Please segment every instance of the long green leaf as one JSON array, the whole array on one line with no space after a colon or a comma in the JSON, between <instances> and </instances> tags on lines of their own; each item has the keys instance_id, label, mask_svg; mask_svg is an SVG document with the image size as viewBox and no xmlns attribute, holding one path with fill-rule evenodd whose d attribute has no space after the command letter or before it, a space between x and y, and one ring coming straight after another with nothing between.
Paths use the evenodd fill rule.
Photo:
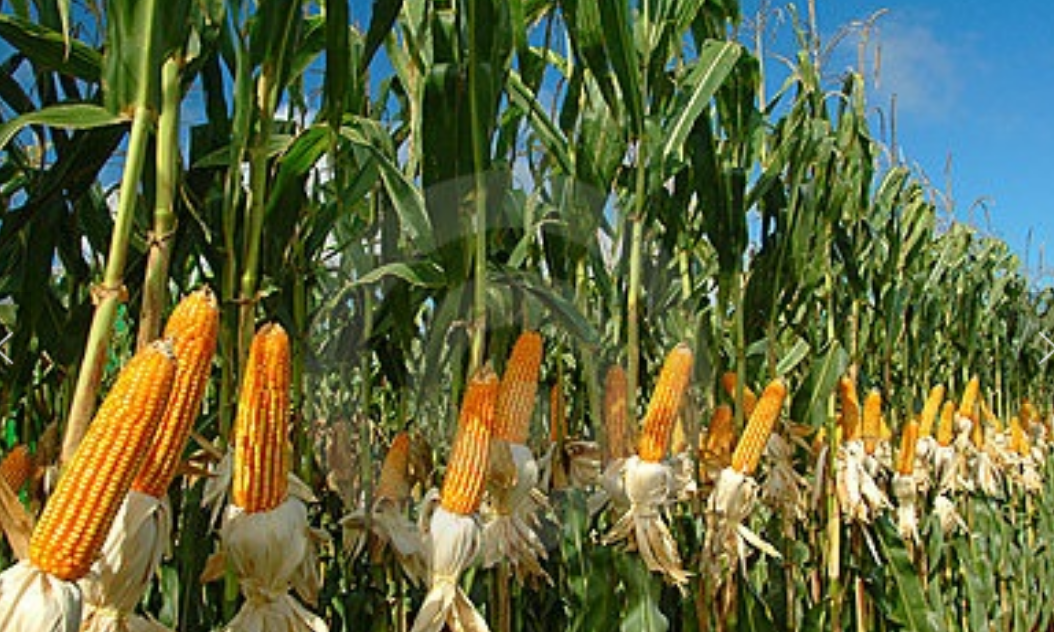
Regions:
<instances>
[{"instance_id":1,"label":"long green leaf","mask_svg":"<svg viewBox=\"0 0 1054 632\"><path fill-rule=\"evenodd\" d=\"M24 114L0 126L0 148L6 146L8 142L24 128L31 125L43 125L67 129L91 129L115 125L129 121L126 117L115 114L104 108L96 105L83 104L65 104L52 106Z\"/></svg>"},{"instance_id":2,"label":"long green leaf","mask_svg":"<svg viewBox=\"0 0 1054 632\"><path fill-rule=\"evenodd\" d=\"M661 154L664 164L670 156L680 153L681 148L698 118L736 64L742 49L736 42L707 41L684 82L684 86L689 92L687 101L678 107L678 113L667 126Z\"/></svg>"}]
</instances>

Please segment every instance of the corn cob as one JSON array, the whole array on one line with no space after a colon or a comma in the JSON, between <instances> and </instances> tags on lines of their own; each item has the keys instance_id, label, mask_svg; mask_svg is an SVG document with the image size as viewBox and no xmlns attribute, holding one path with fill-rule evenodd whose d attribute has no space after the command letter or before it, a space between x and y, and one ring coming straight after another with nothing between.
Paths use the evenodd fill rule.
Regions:
<instances>
[{"instance_id":1,"label":"corn cob","mask_svg":"<svg viewBox=\"0 0 1054 632\"><path fill-rule=\"evenodd\" d=\"M860 406L855 383L850 377L842 377L839 382L839 391L841 403L841 424L843 432L842 441L848 441L858 439L860 435Z\"/></svg>"},{"instance_id":2,"label":"corn cob","mask_svg":"<svg viewBox=\"0 0 1054 632\"><path fill-rule=\"evenodd\" d=\"M408 433L400 431L393 439L390 447L385 457L375 491L375 499L382 500L402 501L410 496L411 484L409 476L410 441Z\"/></svg>"},{"instance_id":3,"label":"corn cob","mask_svg":"<svg viewBox=\"0 0 1054 632\"><path fill-rule=\"evenodd\" d=\"M564 441L567 437L566 412L566 407L560 383L556 381L551 388L550 393L550 443L558 443Z\"/></svg>"},{"instance_id":4,"label":"corn cob","mask_svg":"<svg viewBox=\"0 0 1054 632\"><path fill-rule=\"evenodd\" d=\"M945 388L943 384L939 384L931 389L923 408L921 415L919 429L919 436L922 437L932 436L932 432L933 426L944 400Z\"/></svg>"},{"instance_id":5,"label":"corn cob","mask_svg":"<svg viewBox=\"0 0 1054 632\"><path fill-rule=\"evenodd\" d=\"M979 378L974 375L969 381L964 391L958 411L961 416L967 417L973 421L977 420L976 406L979 394Z\"/></svg>"},{"instance_id":6,"label":"corn cob","mask_svg":"<svg viewBox=\"0 0 1054 632\"><path fill-rule=\"evenodd\" d=\"M749 386L745 384L743 386L743 414L747 419L752 414L757 402L757 396ZM721 383L723 388L732 400L736 401L737 374L731 370L723 374L721 378Z\"/></svg>"},{"instance_id":7,"label":"corn cob","mask_svg":"<svg viewBox=\"0 0 1054 632\"><path fill-rule=\"evenodd\" d=\"M876 389L872 389L868 394L865 400L862 424L862 437L864 441L865 449L865 453L869 455L873 453L881 436L882 416L882 400L880 391Z\"/></svg>"},{"instance_id":8,"label":"corn cob","mask_svg":"<svg viewBox=\"0 0 1054 632\"><path fill-rule=\"evenodd\" d=\"M1019 414L1020 422L1022 427L1028 427L1031 423L1033 421L1038 418L1035 408L1028 398L1024 398L1022 402Z\"/></svg>"},{"instance_id":9,"label":"corn cob","mask_svg":"<svg viewBox=\"0 0 1054 632\"><path fill-rule=\"evenodd\" d=\"M110 392L98 410L80 445L68 464L31 537L29 558L36 567L64 580L73 581L84 576L101 549L117 512L131 485L164 410L176 369L170 344L160 341L143 348L122 370Z\"/></svg>"},{"instance_id":10,"label":"corn cob","mask_svg":"<svg viewBox=\"0 0 1054 632\"><path fill-rule=\"evenodd\" d=\"M903 432L897 467L897 472L903 476L909 476L913 473L916 454L917 442L919 435L920 425L917 421L913 420L906 424Z\"/></svg>"},{"instance_id":11,"label":"corn cob","mask_svg":"<svg viewBox=\"0 0 1054 632\"><path fill-rule=\"evenodd\" d=\"M972 444L979 449L983 448L985 444L985 436L983 423L979 417L975 416L975 420L972 423L970 436Z\"/></svg>"},{"instance_id":12,"label":"corn cob","mask_svg":"<svg viewBox=\"0 0 1054 632\"><path fill-rule=\"evenodd\" d=\"M1021 445L1025 438L1025 434L1019 416L1015 416L1011 418L1009 425L1009 435L1010 433L1009 449L1014 452L1020 454L1021 452Z\"/></svg>"},{"instance_id":13,"label":"corn cob","mask_svg":"<svg viewBox=\"0 0 1054 632\"><path fill-rule=\"evenodd\" d=\"M673 425L678 415L682 399L690 380L694 358L693 353L687 345L680 343L668 354L653 392L642 426L642 433L638 443L638 456L643 460L649 462L658 462L662 460L667 450Z\"/></svg>"},{"instance_id":14,"label":"corn cob","mask_svg":"<svg viewBox=\"0 0 1054 632\"><path fill-rule=\"evenodd\" d=\"M219 329L219 310L213 293L207 287L185 297L176 307L166 324L164 337L172 340L177 362L175 379L162 421L150 449L133 485L133 489L158 498L164 496L173 479L194 422L200 412Z\"/></svg>"},{"instance_id":15,"label":"corn cob","mask_svg":"<svg viewBox=\"0 0 1054 632\"><path fill-rule=\"evenodd\" d=\"M994 413L988 405L986 400L982 398L980 404L981 417L985 422L990 424L997 434L1004 431L1003 423Z\"/></svg>"},{"instance_id":16,"label":"corn cob","mask_svg":"<svg viewBox=\"0 0 1054 632\"><path fill-rule=\"evenodd\" d=\"M530 421L535 407L539 373L543 352L542 338L536 331L525 331L518 338L512 350L504 373L502 377L498 397L495 421L494 437L511 443L526 444L529 436Z\"/></svg>"},{"instance_id":17,"label":"corn cob","mask_svg":"<svg viewBox=\"0 0 1054 632\"><path fill-rule=\"evenodd\" d=\"M675 421L672 431L669 445L670 453L675 455L684 453L688 448L687 432L684 425L684 420L682 416L678 416Z\"/></svg>"},{"instance_id":18,"label":"corn cob","mask_svg":"<svg viewBox=\"0 0 1054 632\"><path fill-rule=\"evenodd\" d=\"M289 468L288 445L290 370L290 351L288 335L280 325L272 323L260 327L253 339L239 396L234 433L234 461L232 485L232 502L249 514L273 510L285 501L288 487L287 477Z\"/></svg>"},{"instance_id":19,"label":"corn cob","mask_svg":"<svg viewBox=\"0 0 1054 632\"><path fill-rule=\"evenodd\" d=\"M627 384L625 370L618 364L610 366L605 378L604 415L607 443L608 461L627 457L631 452L632 439L628 423L626 390Z\"/></svg>"},{"instance_id":20,"label":"corn cob","mask_svg":"<svg viewBox=\"0 0 1054 632\"><path fill-rule=\"evenodd\" d=\"M470 382L463 399L458 425L440 495L441 506L449 512L466 516L475 513L481 502L485 486L497 398L500 386L498 379L489 366L485 366Z\"/></svg>"},{"instance_id":21,"label":"corn cob","mask_svg":"<svg viewBox=\"0 0 1054 632\"><path fill-rule=\"evenodd\" d=\"M17 493L32 476L35 467L34 458L25 444L19 444L6 454L0 464L0 477L8 486L10 490Z\"/></svg>"},{"instance_id":22,"label":"corn cob","mask_svg":"<svg viewBox=\"0 0 1054 632\"><path fill-rule=\"evenodd\" d=\"M787 391L785 382L780 378L775 378L765 389L732 455L731 468L742 475L752 475L759 463L765 447L779 417Z\"/></svg>"},{"instance_id":23,"label":"corn cob","mask_svg":"<svg viewBox=\"0 0 1054 632\"><path fill-rule=\"evenodd\" d=\"M937 435L938 444L945 447L951 444L954 439L955 433L954 425L955 421L955 403L949 400L944 403L941 414Z\"/></svg>"},{"instance_id":24,"label":"corn cob","mask_svg":"<svg viewBox=\"0 0 1054 632\"><path fill-rule=\"evenodd\" d=\"M733 412L731 407L725 404L721 404L714 408L708 430L705 437L705 444L702 453L707 457L720 460L730 458L735 442L735 437L733 425Z\"/></svg>"}]
</instances>

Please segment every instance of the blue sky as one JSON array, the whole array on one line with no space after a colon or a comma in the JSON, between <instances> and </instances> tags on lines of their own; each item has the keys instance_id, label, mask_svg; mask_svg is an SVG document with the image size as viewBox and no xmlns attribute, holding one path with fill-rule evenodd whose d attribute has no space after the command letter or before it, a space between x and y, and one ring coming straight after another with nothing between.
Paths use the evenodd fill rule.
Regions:
<instances>
[{"instance_id":1,"label":"blue sky","mask_svg":"<svg viewBox=\"0 0 1054 632\"><path fill-rule=\"evenodd\" d=\"M920 169L936 188L952 195L954 219L971 223L1007 241L1027 265L1034 282L1050 285L1054 276L1039 269L1042 255L1045 269L1051 269L1054 244L1054 196L1047 189L1054 180L1054 118L1049 114L1054 88L1054 3L1027 0L1011 3L968 1L910 2L906 0L817 0L819 31L830 42L839 31L884 9L888 10L875 20L866 64L872 72L878 59L877 83L871 85L871 106L888 113L895 95L897 145L904 160ZM825 68L832 77L857 63L858 30L846 36ZM784 35L768 39L773 52L789 52L789 24L771 27ZM742 1L744 16L752 16L764 2L757 0ZM770 9L786 6L769 1ZM798 4L804 13L808 4L803 0Z\"/></svg>"}]
</instances>

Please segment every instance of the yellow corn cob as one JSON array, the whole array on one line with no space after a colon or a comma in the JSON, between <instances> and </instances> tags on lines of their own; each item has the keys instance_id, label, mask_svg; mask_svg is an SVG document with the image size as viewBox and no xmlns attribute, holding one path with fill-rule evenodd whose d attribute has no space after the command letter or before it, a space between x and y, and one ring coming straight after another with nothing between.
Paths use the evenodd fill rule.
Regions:
<instances>
[{"instance_id":1,"label":"yellow corn cob","mask_svg":"<svg viewBox=\"0 0 1054 632\"><path fill-rule=\"evenodd\" d=\"M735 442L735 435L733 425L733 412L731 407L725 404L716 406L712 414L709 427L705 435L705 441L702 451L704 458L720 461L726 461L730 458Z\"/></svg>"},{"instance_id":2,"label":"yellow corn cob","mask_svg":"<svg viewBox=\"0 0 1054 632\"><path fill-rule=\"evenodd\" d=\"M385 457L374 495L377 500L385 499L399 502L410 497L411 483L409 476L410 438L407 432L399 432L393 439L390 447Z\"/></svg>"},{"instance_id":3,"label":"yellow corn cob","mask_svg":"<svg viewBox=\"0 0 1054 632\"><path fill-rule=\"evenodd\" d=\"M868 394L865 400L862 425L862 437L864 441L865 449L866 454L873 454L881 435L882 417L882 400L880 391L876 389L872 389Z\"/></svg>"},{"instance_id":4,"label":"yellow corn cob","mask_svg":"<svg viewBox=\"0 0 1054 632\"><path fill-rule=\"evenodd\" d=\"M150 449L133 485L133 489L159 498L165 495L175 473L194 422L200 411L208 379L219 327L219 311L214 295L207 287L186 296L176 307L165 326L164 337L172 341L177 361L177 368L173 386L162 421Z\"/></svg>"},{"instance_id":5,"label":"yellow corn cob","mask_svg":"<svg viewBox=\"0 0 1054 632\"><path fill-rule=\"evenodd\" d=\"M757 396L748 385L743 384L743 411L744 417L748 418L752 414L757 402ZM723 388L732 400L735 402L736 396L737 374L731 370L723 374L721 378L721 383Z\"/></svg>"},{"instance_id":6,"label":"yellow corn cob","mask_svg":"<svg viewBox=\"0 0 1054 632\"><path fill-rule=\"evenodd\" d=\"M947 447L954 440L955 432L954 424L955 422L955 403L949 400L944 403L941 413L940 422L937 434L937 438L939 445Z\"/></svg>"},{"instance_id":7,"label":"yellow corn cob","mask_svg":"<svg viewBox=\"0 0 1054 632\"><path fill-rule=\"evenodd\" d=\"M985 444L985 436L983 423L979 417L975 415L975 419L972 423L970 436L972 444L979 449L983 448Z\"/></svg>"},{"instance_id":8,"label":"yellow corn cob","mask_svg":"<svg viewBox=\"0 0 1054 632\"><path fill-rule=\"evenodd\" d=\"M627 417L627 399L626 395L627 383L625 370L618 364L610 366L605 378L604 415L608 452L607 457L609 461L629 456L632 449L632 439Z\"/></svg>"},{"instance_id":9,"label":"yellow corn cob","mask_svg":"<svg viewBox=\"0 0 1054 632\"><path fill-rule=\"evenodd\" d=\"M680 343L667 356L656 384L642 425L642 431L638 444L638 456L643 460L649 462L660 462L665 455L670 439L672 427L678 415L682 399L690 380L694 358L693 353L687 345Z\"/></svg>"},{"instance_id":10,"label":"yellow corn cob","mask_svg":"<svg viewBox=\"0 0 1054 632\"><path fill-rule=\"evenodd\" d=\"M1013 451L1019 454L1027 453L1028 452L1023 452L1022 447L1027 440L1022 425L1018 416L1011 417L1010 426L1010 443L1009 448Z\"/></svg>"},{"instance_id":11,"label":"yellow corn cob","mask_svg":"<svg viewBox=\"0 0 1054 632\"><path fill-rule=\"evenodd\" d=\"M926 400L921 414L919 430L919 436L922 437L932 436L932 430L936 419L944 400L945 390L945 386L941 384L932 388Z\"/></svg>"},{"instance_id":12,"label":"yellow corn cob","mask_svg":"<svg viewBox=\"0 0 1054 632\"><path fill-rule=\"evenodd\" d=\"M476 512L480 504L485 487L491 438L499 387L498 377L486 366L471 380L464 396L458 422L458 426L440 493L441 506L449 512L464 515L470 515Z\"/></svg>"},{"instance_id":13,"label":"yellow corn cob","mask_svg":"<svg viewBox=\"0 0 1054 632\"><path fill-rule=\"evenodd\" d=\"M1021 426L1027 428L1032 421L1038 418L1035 408L1028 398L1024 398L1022 402L1019 414Z\"/></svg>"},{"instance_id":14,"label":"yellow corn cob","mask_svg":"<svg viewBox=\"0 0 1054 632\"><path fill-rule=\"evenodd\" d=\"M855 383L850 377L842 377L838 385L841 403L841 424L843 432L842 441L850 441L860 438L861 431L860 426L860 406Z\"/></svg>"},{"instance_id":15,"label":"yellow corn cob","mask_svg":"<svg viewBox=\"0 0 1054 632\"><path fill-rule=\"evenodd\" d=\"M745 475L752 475L759 463L765 447L779 417L787 391L785 382L780 378L775 378L765 389L732 455L731 466L735 471Z\"/></svg>"},{"instance_id":16,"label":"yellow corn cob","mask_svg":"<svg viewBox=\"0 0 1054 632\"><path fill-rule=\"evenodd\" d=\"M906 424L903 432L897 467L897 472L903 476L908 476L913 473L916 454L917 442L919 435L920 425L917 421L913 420Z\"/></svg>"},{"instance_id":17,"label":"yellow corn cob","mask_svg":"<svg viewBox=\"0 0 1054 632\"><path fill-rule=\"evenodd\" d=\"M550 391L550 439L551 443L558 443L564 441L567 437L566 412L566 407L561 387L559 382L554 383Z\"/></svg>"},{"instance_id":18,"label":"yellow corn cob","mask_svg":"<svg viewBox=\"0 0 1054 632\"><path fill-rule=\"evenodd\" d=\"M25 444L19 444L6 454L0 464L0 476L12 491L17 493L32 476L35 465L33 456Z\"/></svg>"},{"instance_id":19,"label":"yellow corn cob","mask_svg":"<svg viewBox=\"0 0 1054 632\"><path fill-rule=\"evenodd\" d=\"M36 567L66 581L73 581L84 576L99 553L118 510L130 487L162 415L172 385L176 367L168 342L158 341L144 348L131 359L120 373L114 385L97 412L80 445L68 464L31 537L29 558Z\"/></svg>"},{"instance_id":20,"label":"yellow corn cob","mask_svg":"<svg viewBox=\"0 0 1054 632\"><path fill-rule=\"evenodd\" d=\"M533 331L525 331L518 338L511 352L499 390L495 422L495 437L510 443L526 444L529 436L530 421L535 407L539 372L543 354L543 343L540 335Z\"/></svg>"},{"instance_id":21,"label":"yellow corn cob","mask_svg":"<svg viewBox=\"0 0 1054 632\"><path fill-rule=\"evenodd\" d=\"M239 395L234 432L234 461L232 487L232 502L249 514L273 510L285 501L288 489L289 451L288 431L289 427L290 349L288 336L280 325L273 323L260 327L253 339Z\"/></svg>"},{"instance_id":22,"label":"yellow corn cob","mask_svg":"<svg viewBox=\"0 0 1054 632\"><path fill-rule=\"evenodd\" d=\"M985 399L981 399L980 404L981 418L992 426L996 433L1002 433L1004 430L1003 424L990 408Z\"/></svg>"},{"instance_id":23,"label":"yellow corn cob","mask_svg":"<svg viewBox=\"0 0 1054 632\"><path fill-rule=\"evenodd\" d=\"M974 376L969 381L963 393L958 412L961 416L965 416L974 421L977 419L976 406L978 398L980 385L978 376Z\"/></svg>"}]
</instances>

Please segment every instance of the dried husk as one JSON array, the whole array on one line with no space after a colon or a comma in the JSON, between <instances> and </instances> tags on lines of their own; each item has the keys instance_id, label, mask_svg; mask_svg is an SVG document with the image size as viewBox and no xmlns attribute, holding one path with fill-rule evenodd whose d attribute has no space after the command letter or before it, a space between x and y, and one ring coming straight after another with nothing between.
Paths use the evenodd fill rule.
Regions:
<instances>
[{"instance_id":1,"label":"dried husk","mask_svg":"<svg viewBox=\"0 0 1054 632\"><path fill-rule=\"evenodd\" d=\"M663 510L670 500L673 487L673 476L668 464L643 461L635 455L626 460L622 473L624 487L630 506L603 539L605 546L626 540L630 549L638 551L649 570L663 574L666 580L683 589L687 584L690 574L683 569L677 545L664 520Z\"/></svg>"},{"instance_id":2,"label":"dried husk","mask_svg":"<svg viewBox=\"0 0 1054 632\"><path fill-rule=\"evenodd\" d=\"M846 520L867 524L882 511L891 507L889 500L869 471L866 452L862 440L852 440L839 444L836 460L836 489L841 509Z\"/></svg>"},{"instance_id":3,"label":"dried husk","mask_svg":"<svg viewBox=\"0 0 1054 632\"><path fill-rule=\"evenodd\" d=\"M461 515L449 512L437 505L430 515L421 517L428 525L425 540L426 551L429 559L429 591L414 621L412 632L439 632L447 628L453 632L490 632L487 624L458 584L460 574L473 563L479 553L481 542L481 529L477 518L473 515Z\"/></svg>"},{"instance_id":4,"label":"dried husk","mask_svg":"<svg viewBox=\"0 0 1054 632\"><path fill-rule=\"evenodd\" d=\"M482 511L485 522L483 529L483 566L488 569L507 559L515 576L522 581L533 578L542 578L551 584L551 579L538 561L546 559L545 547L536 530L540 527L539 511L547 507L546 497L537 489L539 478L539 468L530 449L523 444L506 444L515 470L514 480L492 484L489 488L490 493Z\"/></svg>"},{"instance_id":5,"label":"dried husk","mask_svg":"<svg viewBox=\"0 0 1054 632\"><path fill-rule=\"evenodd\" d=\"M792 444L778 434L772 434L769 439L765 449L766 461L769 465L767 472L761 483L761 497L763 502L779 511L787 520L800 521L805 520L806 508L805 491L808 487L808 483L803 476L795 470L793 458L794 452Z\"/></svg>"},{"instance_id":6,"label":"dried husk","mask_svg":"<svg viewBox=\"0 0 1054 632\"><path fill-rule=\"evenodd\" d=\"M82 600L80 590L75 582L63 581L37 568L27 561L23 561L0 573L0 632L75 632L79 629L82 613Z\"/></svg>"},{"instance_id":7,"label":"dried husk","mask_svg":"<svg viewBox=\"0 0 1054 632\"><path fill-rule=\"evenodd\" d=\"M100 555L89 574L78 582L82 591L84 603L82 631L101 632L122 632L132 630L166 630L164 626L134 614L134 610L148 587L169 545L171 530L171 508L167 497L161 499L134 490L129 492L121 506Z\"/></svg>"},{"instance_id":8,"label":"dried husk","mask_svg":"<svg viewBox=\"0 0 1054 632\"><path fill-rule=\"evenodd\" d=\"M220 533L227 561L238 578L241 590L246 600L238 613L224 629L242 632L288 632L303 631L326 632L328 627L323 620L309 611L289 592L292 587L303 595L317 594L318 587L303 583L318 580L317 570L304 567L313 565L315 536L309 527L306 506L299 498L290 495L281 505L270 511L247 513L232 503L227 507Z\"/></svg>"},{"instance_id":9,"label":"dried husk","mask_svg":"<svg viewBox=\"0 0 1054 632\"><path fill-rule=\"evenodd\" d=\"M917 502L917 486L915 477L911 475L903 475L898 473L893 476L891 483L893 494L897 501L897 525L899 533L904 540L914 543L919 542L919 537L916 510Z\"/></svg>"},{"instance_id":10,"label":"dried husk","mask_svg":"<svg viewBox=\"0 0 1054 632\"><path fill-rule=\"evenodd\" d=\"M754 507L758 488L757 481L729 467L722 470L708 499L706 513L707 530L704 542L704 574L726 581L738 562L745 563L748 553L747 544L774 558L781 557L776 549L751 530L745 523Z\"/></svg>"}]
</instances>

